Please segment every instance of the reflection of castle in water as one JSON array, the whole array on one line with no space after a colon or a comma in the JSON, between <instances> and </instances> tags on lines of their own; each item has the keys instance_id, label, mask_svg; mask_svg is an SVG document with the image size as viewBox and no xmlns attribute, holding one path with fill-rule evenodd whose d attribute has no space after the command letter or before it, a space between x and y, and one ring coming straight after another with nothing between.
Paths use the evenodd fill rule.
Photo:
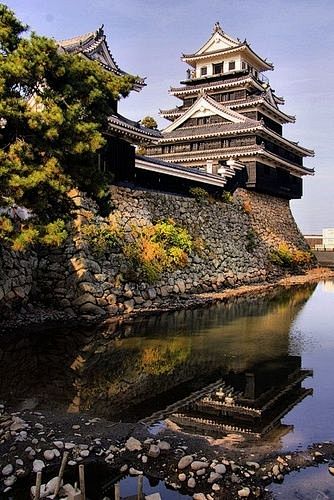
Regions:
<instances>
[{"instance_id":1,"label":"reflection of castle in water","mask_svg":"<svg viewBox=\"0 0 334 500\"><path fill-rule=\"evenodd\" d=\"M313 374L312 370L301 369L301 358L297 356L290 356L286 358L272 360L253 367L252 371L248 371L241 373L231 373L225 376L222 382L218 382L215 387L211 386L200 394L194 394L194 398L188 398L187 404L174 405L176 410L168 415L168 419L176 424L183 430L216 437L229 433L241 433L257 438L264 437L273 429L281 435L291 430L291 426L282 425L281 420L290 410L307 396L312 394L314 390L301 387L303 380ZM145 421L152 421L152 417Z\"/></svg>"},{"instance_id":2,"label":"reflection of castle in water","mask_svg":"<svg viewBox=\"0 0 334 500\"><path fill-rule=\"evenodd\" d=\"M39 408L57 407L69 411L91 411L97 416L102 416L112 420L137 421L145 418L149 415L173 406L169 414L178 412L196 393L204 397L211 387L211 394L218 389L217 379L222 376L226 384L244 395L249 394L250 380L248 376L248 389L243 374L254 373L254 381L257 400L261 388L262 393L268 392L271 387L287 384L284 373L289 374L294 370L287 369L290 338L290 326L314 290L314 285L255 297L246 297L202 309L182 311L148 318L129 324L118 326L116 330L87 328L33 332L0 338L0 397L14 401L30 398L36 399ZM275 368L269 385L264 388L260 373L267 366L267 373L262 376L262 380L270 380L269 371L277 363L282 363L281 373ZM212 410L202 410L202 416L218 417Z\"/></svg>"}]
</instances>

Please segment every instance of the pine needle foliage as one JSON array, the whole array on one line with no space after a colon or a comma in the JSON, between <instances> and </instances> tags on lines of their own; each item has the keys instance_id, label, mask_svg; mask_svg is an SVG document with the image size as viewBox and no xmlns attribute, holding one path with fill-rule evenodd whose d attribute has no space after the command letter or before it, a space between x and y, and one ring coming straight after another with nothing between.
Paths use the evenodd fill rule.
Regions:
<instances>
[{"instance_id":1,"label":"pine needle foliage","mask_svg":"<svg viewBox=\"0 0 334 500\"><path fill-rule=\"evenodd\" d=\"M60 244L64 238L64 224L70 218L71 206L67 193L69 189L75 187L97 197L103 191L109 179L97 169L97 155L107 143L104 134L108 126L108 119L117 100L122 96L126 96L132 88L136 78L129 76L117 76L105 70L98 62L88 60L79 55L67 54L52 40L34 33L29 33L27 28L6 5L0 3L0 215L14 204L27 208L34 215L28 224L16 222L11 228L3 220L0 230L0 239L20 248L37 241L47 244Z\"/></svg>"}]
</instances>

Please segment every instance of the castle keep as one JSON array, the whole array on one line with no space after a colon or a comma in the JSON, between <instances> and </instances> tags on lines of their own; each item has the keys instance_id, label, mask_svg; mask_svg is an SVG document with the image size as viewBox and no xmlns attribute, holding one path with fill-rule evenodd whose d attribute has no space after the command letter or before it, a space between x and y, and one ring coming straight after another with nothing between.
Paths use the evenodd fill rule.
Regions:
<instances>
[{"instance_id":1,"label":"castle keep","mask_svg":"<svg viewBox=\"0 0 334 500\"><path fill-rule=\"evenodd\" d=\"M180 87L172 87L169 92L183 102L173 109L161 110L161 115L172 122L162 132L163 136L156 145L152 145L147 148L147 155L155 159L176 164L219 177L227 190L233 191L238 187L244 187L248 189L289 199L302 197L302 176L313 174L313 170L303 165L303 157L314 156L314 151L305 148L283 136L283 124L295 122L295 117L287 114L279 108L284 104L284 99L276 95L264 73L269 70L273 70L273 65L255 53L247 42L232 38L216 23L210 38L199 50L191 54L183 54L182 60L188 64L187 76Z\"/></svg>"}]
</instances>

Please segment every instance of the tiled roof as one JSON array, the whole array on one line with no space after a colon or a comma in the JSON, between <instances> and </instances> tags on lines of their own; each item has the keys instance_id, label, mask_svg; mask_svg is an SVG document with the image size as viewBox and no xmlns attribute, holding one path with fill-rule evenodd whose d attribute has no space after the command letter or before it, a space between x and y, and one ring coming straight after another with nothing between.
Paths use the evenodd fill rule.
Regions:
<instances>
[{"instance_id":1,"label":"tiled roof","mask_svg":"<svg viewBox=\"0 0 334 500\"><path fill-rule=\"evenodd\" d=\"M119 114L112 114L108 119L109 125L112 130L115 125L119 131L120 128L129 133L133 132L133 133L142 135L148 138L156 139L161 138L161 134L159 130L151 129L143 126L138 122L133 121L126 118Z\"/></svg>"},{"instance_id":2,"label":"tiled roof","mask_svg":"<svg viewBox=\"0 0 334 500\"><path fill-rule=\"evenodd\" d=\"M186 59L191 58L200 58L206 56L217 55L230 52L239 49L245 45L241 43L237 45L237 46L225 48L226 49L220 49L213 51L208 52L204 52L203 54L194 53L190 54L182 54L182 58Z\"/></svg>"},{"instance_id":3,"label":"tiled roof","mask_svg":"<svg viewBox=\"0 0 334 500\"><path fill-rule=\"evenodd\" d=\"M170 167L171 169L189 172L189 167L186 167L180 164L167 162L158 158L150 157L146 156L136 155L136 158L152 163L163 166ZM194 167L193 167L191 171L192 173L197 174L203 177L218 177L214 174L210 174Z\"/></svg>"},{"instance_id":4,"label":"tiled roof","mask_svg":"<svg viewBox=\"0 0 334 500\"><path fill-rule=\"evenodd\" d=\"M173 162L176 161L180 161L184 162L197 160L209 158L228 158L236 156L239 157L245 156L264 151L262 146L254 144L256 145L243 146L231 148L219 148L215 150L202 150L180 153L159 154L153 158L164 158L169 161Z\"/></svg>"},{"instance_id":5,"label":"tiled roof","mask_svg":"<svg viewBox=\"0 0 334 500\"><path fill-rule=\"evenodd\" d=\"M108 46L102 25L98 30L81 35L70 39L62 40L57 42L60 47L68 53L81 54L85 55L88 59L96 60L106 69L118 75L128 75L128 73L120 69L115 60ZM97 53L102 45L104 45L112 64L103 62L100 58L93 57L95 53ZM143 78L138 78L135 83L135 89L137 90L145 85Z\"/></svg>"},{"instance_id":6,"label":"tiled roof","mask_svg":"<svg viewBox=\"0 0 334 500\"><path fill-rule=\"evenodd\" d=\"M183 54L182 60L186 62L192 60L209 58L216 55L222 54L226 54L240 51L240 50L244 51L248 51L259 61L263 64L264 68L269 69L273 69L273 64L270 62L262 58L254 51L252 49L248 43L244 42L236 46L224 49L220 49L215 51L205 52L201 54L196 53L190 54Z\"/></svg>"},{"instance_id":7,"label":"tiled roof","mask_svg":"<svg viewBox=\"0 0 334 500\"><path fill-rule=\"evenodd\" d=\"M236 84L238 83L243 84L252 81L256 83L256 81L251 74L247 74L237 78L233 78L226 80L219 80L212 82L204 82L200 84L191 85L180 87L171 87L170 92L182 92L186 91L192 92L197 90L214 88L217 87L226 87L232 84Z\"/></svg>"},{"instance_id":8,"label":"tiled roof","mask_svg":"<svg viewBox=\"0 0 334 500\"><path fill-rule=\"evenodd\" d=\"M202 182L208 184L219 186L224 186L226 183L226 178L218 174L211 174L196 167L191 167L191 168L175 163L167 162L157 158L136 155L136 159L135 166L138 168L142 168L159 172L165 174L180 177L191 178L197 182Z\"/></svg>"},{"instance_id":9,"label":"tiled roof","mask_svg":"<svg viewBox=\"0 0 334 500\"><path fill-rule=\"evenodd\" d=\"M197 137L218 136L234 132L251 130L250 131L255 130L261 126L260 122L256 122L255 120L247 120L243 122L234 123L230 122L228 123L222 122L200 126L186 127L181 127L171 132L165 133L164 132L163 137L159 142L160 143L167 142L171 139L184 139L190 137L194 138Z\"/></svg>"}]
</instances>

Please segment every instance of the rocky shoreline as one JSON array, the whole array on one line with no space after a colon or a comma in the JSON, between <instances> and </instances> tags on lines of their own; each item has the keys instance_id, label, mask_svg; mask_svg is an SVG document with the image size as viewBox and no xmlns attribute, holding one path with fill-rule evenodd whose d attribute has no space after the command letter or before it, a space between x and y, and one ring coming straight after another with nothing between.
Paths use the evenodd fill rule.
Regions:
<instances>
[{"instance_id":1,"label":"rocky shoreline","mask_svg":"<svg viewBox=\"0 0 334 500\"><path fill-rule=\"evenodd\" d=\"M70 477L75 475L79 464L104 471L99 475L108 479L142 475L164 481L168 486L198 500L245 498L271 499L267 486L273 482L282 482L287 474L301 468L328 462L334 459L334 442L318 443L303 451L279 454L264 446L229 446L224 442L211 441L204 437L195 437L181 432L173 428L164 428L157 434L151 434L150 429L142 424L117 423L83 414L68 414L53 412L24 410L16 412L2 404L0 410L0 498L28 498L28 490L35 482L36 471L42 470L44 484L57 475L64 451L69 453L67 472ZM124 321L145 314L158 314L162 311L198 307L246 295L258 296L280 288L287 288L333 278L334 270L316 268L302 275L286 277L276 282L258 285L251 285L214 293L198 294L178 298L178 302L167 302L162 309L143 311L106 321ZM33 319L42 328L48 321L63 322L64 318L61 313L43 310ZM18 328L25 324L23 315L21 321L3 323L7 329ZM330 464L328 468L330 474L334 472ZM23 489L25 494L16 496ZM87 317L87 322L94 319Z\"/></svg>"},{"instance_id":2,"label":"rocky shoreline","mask_svg":"<svg viewBox=\"0 0 334 500\"><path fill-rule=\"evenodd\" d=\"M163 481L170 487L198 500L214 499L255 498L266 499L271 497L266 487L273 482L282 482L287 474L304 467L313 466L330 461L334 456L334 442L315 444L304 451L285 454L263 453L239 448L227 449L221 446L213 446L203 437L194 437L183 433L165 429L156 435L152 435L147 427L140 424L113 423L99 418L91 418L87 415L58 415L35 411L9 412L2 404L0 420L0 498L24 498L20 496L15 496L15 492L34 485L36 472L43 471L43 482L51 481L57 474L64 451L68 452L67 470L74 471L79 464L85 464L88 469L93 465L102 469L109 482L114 477L115 481L128 475L136 476L143 475ZM329 465L329 473L333 473L334 469ZM49 488L49 494L43 497L47 498L53 493Z\"/></svg>"},{"instance_id":3,"label":"rocky shoreline","mask_svg":"<svg viewBox=\"0 0 334 500\"><path fill-rule=\"evenodd\" d=\"M216 292L196 293L179 295L167 297L163 302L154 303L149 307L138 309L108 318L104 320L105 323L116 322L143 316L155 314L159 314L163 312L202 307L212 304L247 295L255 295L264 294L280 288L288 288L296 285L300 285L334 278L334 270L327 268L318 267L309 270L302 274L294 275L287 275L282 278L273 277L271 282L260 283L224 289ZM32 327L58 323L64 323L76 325L91 323L100 324L103 320L95 316L87 315L82 315L78 317L65 311L44 307L40 305L29 304L29 306L13 313L10 317L3 319L0 318L0 333L28 326Z\"/></svg>"}]
</instances>

